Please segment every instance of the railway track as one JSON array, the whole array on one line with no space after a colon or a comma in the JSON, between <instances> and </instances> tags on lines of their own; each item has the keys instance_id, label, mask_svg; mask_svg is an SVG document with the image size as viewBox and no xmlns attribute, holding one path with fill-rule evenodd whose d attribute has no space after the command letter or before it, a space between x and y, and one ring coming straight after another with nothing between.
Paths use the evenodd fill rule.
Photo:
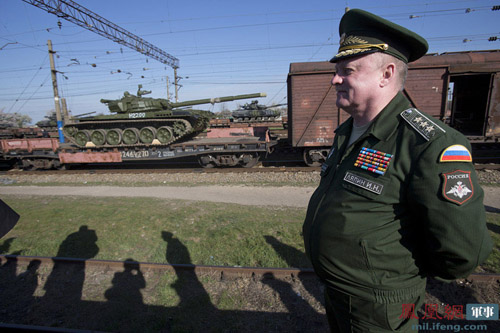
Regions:
<instances>
[{"instance_id":1,"label":"railway track","mask_svg":"<svg viewBox=\"0 0 500 333\"><path fill-rule=\"evenodd\" d=\"M42 174L46 175L79 174L164 174L187 173L203 173L207 174L220 173L267 173L298 172L308 173L311 172L318 172L322 169L319 167L303 167L295 166L291 167L287 166L274 167L276 166L268 167L240 168L236 167L230 168L218 168L208 169L196 167L174 168L120 168L116 166L112 168L92 168L61 170L24 170L0 171L0 174L6 174L19 172L25 175L38 175ZM477 163L474 165L476 170L500 170L500 164L489 163L487 164Z\"/></svg>"},{"instance_id":2,"label":"railway track","mask_svg":"<svg viewBox=\"0 0 500 333\"><path fill-rule=\"evenodd\" d=\"M42 174L47 175L76 174L156 174L181 173L204 173L208 174L215 173L271 173L294 172L320 172L320 167L267 167L245 168L216 168L208 169L196 167L184 168L120 168L114 167L112 168L91 168L81 169L59 170L28 170L19 171L17 170L0 172L0 174L19 173L26 175L38 175Z\"/></svg>"},{"instance_id":3,"label":"railway track","mask_svg":"<svg viewBox=\"0 0 500 333\"><path fill-rule=\"evenodd\" d=\"M14 260L20 263L28 263L35 260L43 264L75 264L82 265L86 267L101 267L116 270L131 266L137 267L140 269L153 269L167 272L188 271L200 274L209 274L213 276L218 276L222 279L226 277L249 277L256 278L265 276L282 277L293 277L304 276L313 277L315 274L312 268L279 268L224 266L197 265L189 264L169 264L127 261L104 260L71 258L61 257L28 256L8 255L0 255L0 263L4 264L9 260ZM500 282L500 274L495 274L479 273L470 275L463 280L471 282Z\"/></svg>"},{"instance_id":4,"label":"railway track","mask_svg":"<svg viewBox=\"0 0 500 333\"><path fill-rule=\"evenodd\" d=\"M38 261L42 264L73 264L82 265L86 267L100 267L106 270L116 270L131 266L137 267L140 269L153 269L168 272L187 271L199 274L209 274L213 276L220 276L221 280L227 277L249 277L256 278L264 276L285 277L298 277L299 275L312 277L316 275L311 268L274 268L252 267L218 266L183 264L166 264L142 262L105 260L87 259L56 257L28 256L6 255L0 255L0 263L3 264L10 260L14 260L19 263L29 263L34 260Z\"/></svg>"}]
</instances>

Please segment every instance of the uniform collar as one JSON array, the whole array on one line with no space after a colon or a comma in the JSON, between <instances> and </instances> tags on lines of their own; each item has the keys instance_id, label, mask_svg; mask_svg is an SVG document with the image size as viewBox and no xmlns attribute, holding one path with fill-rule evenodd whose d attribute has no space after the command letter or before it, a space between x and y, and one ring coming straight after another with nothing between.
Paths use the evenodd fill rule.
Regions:
<instances>
[{"instance_id":1,"label":"uniform collar","mask_svg":"<svg viewBox=\"0 0 500 333\"><path fill-rule=\"evenodd\" d=\"M367 132L382 141L387 141L391 137L398 127L399 121L398 115L404 110L410 107L410 103L406 97L404 96L402 92L398 92L397 94L391 101L378 115L374 120L371 126Z\"/></svg>"}]
</instances>

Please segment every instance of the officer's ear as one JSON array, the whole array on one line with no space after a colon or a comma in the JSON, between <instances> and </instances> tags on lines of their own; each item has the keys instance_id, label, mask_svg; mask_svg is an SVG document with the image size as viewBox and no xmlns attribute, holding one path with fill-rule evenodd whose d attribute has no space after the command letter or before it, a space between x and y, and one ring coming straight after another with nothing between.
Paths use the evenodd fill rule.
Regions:
<instances>
[{"instance_id":1,"label":"officer's ear","mask_svg":"<svg viewBox=\"0 0 500 333\"><path fill-rule=\"evenodd\" d=\"M396 79L396 64L392 62L389 62L384 65L382 69L382 77L380 83L380 87L385 87L391 84L393 84Z\"/></svg>"}]
</instances>

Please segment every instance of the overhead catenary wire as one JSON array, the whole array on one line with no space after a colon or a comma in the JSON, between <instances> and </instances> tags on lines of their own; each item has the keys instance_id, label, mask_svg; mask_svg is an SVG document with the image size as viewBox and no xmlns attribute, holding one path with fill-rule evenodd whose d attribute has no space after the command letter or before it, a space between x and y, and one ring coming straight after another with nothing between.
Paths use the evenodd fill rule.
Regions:
<instances>
[{"instance_id":1,"label":"overhead catenary wire","mask_svg":"<svg viewBox=\"0 0 500 333\"><path fill-rule=\"evenodd\" d=\"M196 59L196 63L192 62L183 65L184 76L192 76L185 84L208 85L241 84L242 80L234 80L233 75L248 73L245 85L256 84L276 85L278 81L263 76L271 72L282 73L287 70L286 65L277 70L277 65L283 57L279 52L285 51L296 56L287 58L291 61L302 61L327 60L322 54L322 48L338 45L337 38L332 38L325 43L298 43L286 45L273 43L252 44L248 47L218 44L201 45L201 40L197 40L195 52L187 48L172 49L177 56L189 59ZM148 84L156 84L166 76L158 66L154 66L150 72L141 72L144 59L132 56L133 51L120 52L114 47L95 48L93 52L86 51L81 59L81 65L68 68L59 68L69 80L62 80L65 93L75 96L93 96L107 90L108 80L126 80L126 70L134 74L134 84L138 83L138 77L144 76L143 80L153 80ZM321 22L340 19L343 10L314 10L302 12L282 11L267 13L268 19L265 23L257 23L245 24L249 27L287 26L293 24L309 24L314 21ZM425 3L413 4L402 3L394 6L376 6L377 14L403 22L410 20L409 15L428 15L428 17L462 15L470 15L462 13L469 5L470 1L441 1L434 4L448 5L468 3L464 6L448 7L442 10L413 11L414 7ZM50 34L68 38L57 44L60 64L64 65L73 58L79 57L81 50L68 47L77 43L92 43L99 40L86 38L84 33L79 39L71 38L80 34L72 25L64 25L61 33L56 26L48 28ZM450 49L463 44L464 39L470 40L464 48L471 47L478 42L486 40L499 32L493 32L479 36L478 34L461 36L457 35L436 37L440 45L449 45ZM278 15L292 15L305 13L315 15L319 19L278 19ZM210 27L199 31L214 29L231 31L241 29L242 24L224 24ZM23 43L14 50L30 48L45 52L45 45ZM204 19L208 20L217 19L216 16L193 18L177 18L164 23ZM35 69L28 67L25 75L19 67L15 73L27 80ZM218 17L255 17L263 14L256 12L237 15L227 15ZM192 29L179 28L175 30L170 29L167 34L185 34ZM254 56L256 53L268 51L265 62ZM491 10L491 6L469 7L474 11L482 11ZM137 22L131 21L126 24L157 24L159 21ZM215 54L219 62L207 59L198 60ZM95 84L92 91L85 89L84 84ZM263 65L272 67L262 71L255 69ZM94 57L95 67L90 67L90 57ZM27 97L34 87L24 92L23 98ZM278 92L272 92L277 96L284 90L283 85ZM104 53L110 50L120 57ZM384 13L387 8L400 10ZM152 36L157 34L141 34L142 37ZM39 34L45 30L34 28ZM196 70L203 66L207 71ZM330 33L330 37L335 37L335 33ZM280 84L285 84L285 76ZM116 73L117 69L121 69L121 73ZM426 38L432 43L432 38ZM82 81L85 77L90 79ZM74 94L75 90L81 92Z\"/></svg>"}]
</instances>

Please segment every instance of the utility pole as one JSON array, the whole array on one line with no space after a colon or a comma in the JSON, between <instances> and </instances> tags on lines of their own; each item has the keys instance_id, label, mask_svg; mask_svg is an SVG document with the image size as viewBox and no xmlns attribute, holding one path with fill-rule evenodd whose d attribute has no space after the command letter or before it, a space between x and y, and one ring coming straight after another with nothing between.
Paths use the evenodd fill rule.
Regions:
<instances>
[{"instance_id":1,"label":"utility pole","mask_svg":"<svg viewBox=\"0 0 500 333\"><path fill-rule=\"evenodd\" d=\"M69 113L67 107L66 99L65 98L61 98L61 102L63 119L63 124L68 124L70 119L69 117Z\"/></svg>"},{"instance_id":2,"label":"utility pole","mask_svg":"<svg viewBox=\"0 0 500 333\"><path fill-rule=\"evenodd\" d=\"M52 81L53 87L54 99L56 114L57 126L59 135L59 139L60 143L64 143L64 137L62 129L63 126L61 113L60 100L58 93L56 70L55 67L53 54L55 53L52 48L52 44L51 40L48 40L48 49L50 62Z\"/></svg>"},{"instance_id":3,"label":"utility pole","mask_svg":"<svg viewBox=\"0 0 500 333\"><path fill-rule=\"evenodd\" d=\"M170 100L169 89L169 78L170 77L166 76L166 83L167 87L166 85L167 93L167 99Z\"/></svg>"},{"instance_id":4,"label":"utility pole","mask_svg":"<svg viewBox=\"0 0 500 333\"><path fill-rule=\"evenodd\" d=\"M175 102L178 102L178 93L179 85L178 83L179 79L177 75L177 68L174 68L174 76L175 92Z\"/></svg>"}]
</instances>

